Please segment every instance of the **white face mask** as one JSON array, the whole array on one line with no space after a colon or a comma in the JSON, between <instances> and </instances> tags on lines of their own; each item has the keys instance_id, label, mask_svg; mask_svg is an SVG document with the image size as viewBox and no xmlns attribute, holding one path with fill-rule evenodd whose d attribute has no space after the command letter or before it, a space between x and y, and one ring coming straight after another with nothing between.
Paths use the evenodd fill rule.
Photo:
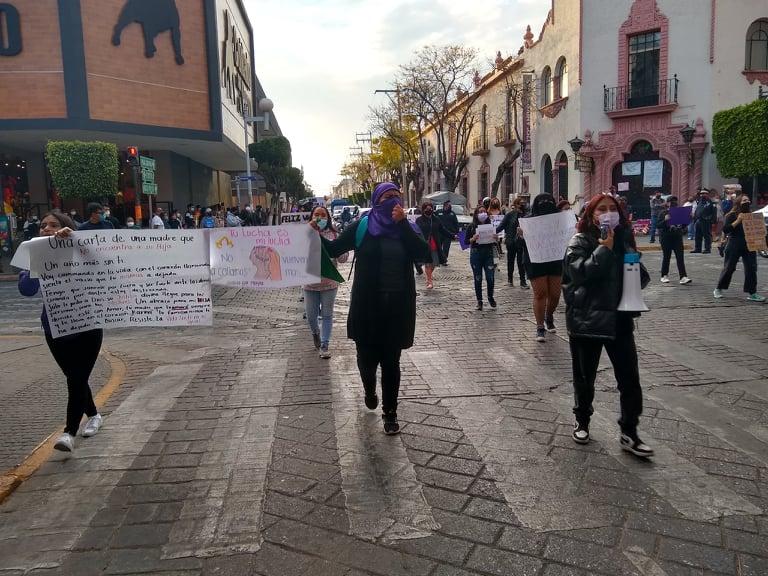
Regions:
<instances>
[{"instance_id":1,"label":"white face mask","mask_svg":"<svg viewBox=\"0 0 768 576\"><path fill-rule=\"evenodd\" d=\"M130 221L126 221L126 225L129 227L133 226L134 224L134 222L129 220Z\"/></svg>"},{"instance_id":2,"label":"white face mask","mask_svg":"<svg viewBox=\"0 0 768 576\"><path fill-rule=\"evenodd\" d=\"M484 222L487 221L488 215L488 214L484 212L482 213L478 213L477 217L480 222Z\"/></svg>"},{"instance_id":3,"label":"white face mask","mask_svg":"<svg viewBox=\"0 0 768 576\"><path fill-rule=\"evenodd\" d=\"M620 214L617 212L607 212L599 216L599 221L601 225L605 225L609 226L612 230L618 227L620 223Z\"/></svg>"}]
</instances>

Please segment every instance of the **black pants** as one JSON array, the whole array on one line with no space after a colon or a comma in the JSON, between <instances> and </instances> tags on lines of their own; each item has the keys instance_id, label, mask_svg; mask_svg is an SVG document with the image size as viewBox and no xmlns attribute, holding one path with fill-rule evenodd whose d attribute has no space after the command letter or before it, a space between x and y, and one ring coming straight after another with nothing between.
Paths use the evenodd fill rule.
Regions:
<instances>
[{"instance_id":1,"label":"black pants","mask_svg":"<svg viewBox=\"0 0 768 576\"><path fill-rule=\"evenodd\" d=\"M507 244L507 260L508 280L509 284L513 282L515 265L515 260L517 262L520 280L521 284L525 283L526 279L526 275L524 265L524 250L521 241L515 241Z\"/></svg>"},{"instance_id":2,"label":"black pants","mask_svg":"<svg viewBox=\"0 0 768 576\"><path fill-rule=\"evenodd\" d=\"M450 238L444 238L441 243L441 263L443 264L447 263L452 241Z\"/></svg>"},{"instance_id":3,"label":"black pants","mask_svg":"<svg viewBox=\"0 0 768 576\"><path fill-rule=\"evenodd\" d=\"M724 267L721 273L717 286L718 290L724 290L729 288L732 277L736 269L739 260L742 260L744 267L744 292L748 294L753 294L757 292L757 261L756 252L751 252L743 247L736 247L729 249L731 247L726 247L724 258ZM733 243L733 240L728 241Z\"/></svg>"},{"instance_id":4,"label":"black pants","mask_svg":"<svg viewBox=\"0 0 768 576\"><path fill-rule=\"evenodd\" d=\"M642 392L640 384L637 353L633 333L631 328L617 332L616 340L610 341L570 337L570 344L572 359L574 394L575 402L573 410L577 421L582 424L588 426L593 411L594 385L602 349L605 348L612 364L620 395L621 414L619 424L622 432L631 436L635 436L642 409Z\"/></svg>"},{"instance_id":5,"label":"black pants","mask_svg":"<svg viewBox=\"0 0 768 576\"><path fill-rule=\"evenodd\" d=\"M694 250L698 252L702 250L702 239L703 241L704 251L707 252L711 251L712 236L711 227L711 221L697 220L695 224L695 245Z\"/></svg>"},{"instance_id":6,"label":"black pants","mask_svg":"<svg viewBox=\"0 0 768 576\"><path fill-rule=\"evenodd\" d=\"M366 394L371 395L376 393L376 381L377 367L381 366L382 409L386 413L396 412L401 376L400 363L401 349L388 347L381 345L370 347L357 344L357 364Z\"/></svg>"},{"instance_id":7,"label":"black pants","mask_svg":"<svg viewBox=\"0 0 768 576\"><path fill-rule=\"evenodd\" d=\"M473 272L474 288L477 301L482 303L483 299L482 289L483 273L485 273L487 288L487 292L489 301L493 300L494 296L495 278L495 270L493 262L493 253L491 250L471 249L470 258L470 264Z\"/></svg>"},{"instance_id":8,"label":"black pants","mask_svg":"<svg viewBox=\"0 0 768 576\"><path fill-rule=\"evenodd\" d=\"M102 330L97 329L62 338L54 339L46 335L47 344L55 360L67 379L68 394L67 413L65 432L76 435L84 413L90 417L97 414L89 383L89 378L100 352L103 336Z\"/></svg>"},{"instance_id":9,"label":"black pants","mask_svg":"<svg viewBox=\"0 0 768 576\"><path fill-rule=\"evenodd\" d=\"M671 255L674 251L678 272L681 278L687 275L684 260L684 246L682 236L675 234L665 235L660 236L660 241L663 254L661 269L661 276L667 276L670 268Z\"/></svg>"}]
</instances>

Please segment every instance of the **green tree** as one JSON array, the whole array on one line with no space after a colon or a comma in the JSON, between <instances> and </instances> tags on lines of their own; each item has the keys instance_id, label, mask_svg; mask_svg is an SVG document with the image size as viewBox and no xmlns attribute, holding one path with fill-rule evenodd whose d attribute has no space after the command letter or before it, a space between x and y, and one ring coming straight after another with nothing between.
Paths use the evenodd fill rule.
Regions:
<instances>
[{"instance_id":1,"label":"green tree","mask_svg":"<svg viewBox=\"0 0 768 576\"><path fill-rule=\"evenodd\" d=\"M76 198L88 200L102 200L116 195L118 184L118 153L116 145L103 142L61 141L49 141L46 150L46 158L54 186L62 198Z\"/></svg>"},{"instance_id":2,"label":"green tree","mask_svg":"<svg viewBox=\"0 0 768 576\"><path fill-rule=\"evenodd\" d=\"M307 196L303 172L299 169L291 166L291 147L288 139L281 136L264 140L249 145L249 154L258 164L256 172L264 178L267 190L270 195L270 207L273 218L273 223L277 221L280 193L285 192L287 197L298 200Z\"/></svg>"},{"instance_id":3,"label":"green tree","mask_svg":"<svg viewBox=\"0 0 768 576\"><path fill-rule=\"evenodd\" d=\"M713 144L716 154L718 169L723 176L729 178L754 178L753 195L753 203L757 201L757 176L768 173L768 100L759 100L752 103L721 111L715 114L713 121Z\"/></svg>"}]
</instances>

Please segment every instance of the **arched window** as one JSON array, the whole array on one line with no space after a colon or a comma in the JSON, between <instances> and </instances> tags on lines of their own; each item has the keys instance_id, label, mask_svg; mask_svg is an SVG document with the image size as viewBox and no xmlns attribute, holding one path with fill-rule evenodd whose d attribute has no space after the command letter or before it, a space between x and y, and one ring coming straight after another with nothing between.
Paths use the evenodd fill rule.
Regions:
<instances>
[{"instance_id":1,"label":"arched window","mask_svg":"<svg viewBox=\"0 0 768 576\"><path fill-rule=\"evenodd\" d=\"M542 159L541 184L540 193L553 194L553 170L552 161L549 155L545 154Z\"/></svg>"},{"instance_id":2,"label":"arched window","mask_svg":"<svg viewBox=\"0 0 768 576\"><path fill-rule=\"evenodd\" d=\"M557 100L568 96L568 67L565 57L561 57L558 62L555 70L554 87L554 99Z\"/></svg>"},{"instance_id":3,"label":"arched window","mask_svg":"<svg viewBox=\"0 0 768 576\"><path fill-rule=\"evenodd\" d=\"M754 22L748 29L746 40L746 57L745 70L759 71L768 70L768 19L761 19Z\"/></svg>"},{"instance_id":4,"label":"arched window","mask_svg":"<svg viewBox=\"0 0 768 576\"><path fill-rule=\"evenodd\" d=\"M550 104L553 100L552 72L549 66L548 66L543 69L541 79L541 83L542 105L546 105Z\"/></svg>"},{"instance_id":5,"label":"arched window","mask_svg":"<svg viewBox=\"0 0 768 576\"><path fill-rule=\"evenodd\" d=\"M569 200L568 185L568 178L569 174L568 169L568 159L565 151L560 150L556 157L556 164L558 175L558 200Z\"/></svg>"}]
</instances>

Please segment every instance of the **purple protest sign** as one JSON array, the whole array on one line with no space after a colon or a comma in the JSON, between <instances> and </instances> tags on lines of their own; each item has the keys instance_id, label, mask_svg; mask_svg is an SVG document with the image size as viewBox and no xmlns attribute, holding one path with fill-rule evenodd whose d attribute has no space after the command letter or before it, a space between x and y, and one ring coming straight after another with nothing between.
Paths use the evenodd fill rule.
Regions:
<instances>
[{"instance_id":1,"label":"purple protest sign","mask_svg":"<svg viewBox=\"0 0 768 576\"><path fill-rule=\"evenodd\" d=\"M674 226L689 226L691 219L691 207L670 207L670 218L669 225Z\"/></svg>"},{"instance_id":2,"label":"purple protest sign","mask_svg":"<svg viewBox=\"0 0 768 576\"><path fill-rule=\"evenodd\" d=\"M458 234L458 240L462 250L465 250L470 247L470 244L467 242L466 237L466 230L461 230Z\"/></svg>"}]
</instances>

